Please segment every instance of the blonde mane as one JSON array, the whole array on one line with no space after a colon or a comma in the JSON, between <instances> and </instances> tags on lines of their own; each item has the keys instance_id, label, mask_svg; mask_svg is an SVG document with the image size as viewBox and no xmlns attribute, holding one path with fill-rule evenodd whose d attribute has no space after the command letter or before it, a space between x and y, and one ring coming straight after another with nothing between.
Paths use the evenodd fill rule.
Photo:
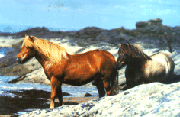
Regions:
<instances>
[{"instance_id":1,"label":"blonde mane","mask_svg":"<svg viewBox=\"0 0 180 117\"><path fill-rule=\"evenodd\" d=\"M23 45L27 43L28 43L27 45L31 44L32 43L33 43L33 45L35 48L35 49L44 55L48 58L48 60L55 62L63 60L61 59L63 58L67 58L67 53L65 48L61 47L57 44L55 44L49 41L34 37L35 36L29 36L31 37L30 39L34 41L34 42L31 41L30 43L29 40L30 42L29 38L28 41L29 42L25 42L25 40ZM33 46L31 45L29 45L31 46Z\"/></svg>"}]
</instances>

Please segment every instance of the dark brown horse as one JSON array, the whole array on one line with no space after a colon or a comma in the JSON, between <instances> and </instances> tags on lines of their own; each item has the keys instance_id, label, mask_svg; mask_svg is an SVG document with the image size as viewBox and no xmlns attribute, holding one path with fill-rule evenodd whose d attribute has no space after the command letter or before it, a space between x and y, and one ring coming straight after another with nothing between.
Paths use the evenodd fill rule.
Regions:
<instances>
[{"instance_id":1,"label":"dark brown horse","mask_svg":"<svg viewBox=\"0 0 180 117\"><path fill-rule=\"evenodd\" d=\"M61 105L63 104L63 100L62 91L61 87L62 83L65 83L76 86L80 86L90 82L93 81L96 86L98 90L99 97L101 97L105 95L105 93L104 88L105 88L108 96L118 93L117 76L117 70L115 66L115 59L113 55L108 52L104 50L97 50L89 51L83 54L77 54L71 55L66 52L65 48L61 47L58 45L48 41L34 37L35 36L25 36L24 41L23 39L22 49L20 53L18 55L18 61L19 63L23 63L30 59L34 57L38 60L44 69L44 71L47 76L47 77L51 82L50 106L50 108L54 108L54 100L56 95L59 99ZM115 86L116 83L116 88Z\"/></svg>"},{"instance_id":2,"label":"dark brown horse","mask_svg":"<svg viewBox=\"0 0 180 117\"><path fill-rule=\"evenodd\" d=\"M166 54L162 53L157 53L150 56L147 56L147 55L143 53L143 51L131 44L127 43L128 44L121 44L121 46L118 52L119 56L117 60L118 69L120 69L126 65L127 65L127 67L125 71L126 81L126 85L127 85L124 89L130 88L134 86L136 86L143 83L160 82L162 82L169 79L173 74L175 66L174 62L171 57ZM168 44L170 51L171 53L172 51L172 49L169 43ZM166 41L168 42L167 38L166 36Z\"/></svg>"}]
</instances>

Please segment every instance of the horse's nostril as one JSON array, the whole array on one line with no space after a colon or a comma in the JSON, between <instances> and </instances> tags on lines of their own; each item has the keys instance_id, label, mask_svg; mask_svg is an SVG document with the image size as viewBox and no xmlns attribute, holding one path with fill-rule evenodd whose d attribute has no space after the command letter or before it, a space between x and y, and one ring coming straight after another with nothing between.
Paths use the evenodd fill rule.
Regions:
<instances>
[{"instance_id":1,"label":"horse's nostril","mask_svg":"<svg viewBox=\"0 0 180 117\"><path fill-rule=\"evenodd\" d=\"M19 57L18 56L17 60L20 64L21 62L21 58Z\"/></svg>"}]
</instances>

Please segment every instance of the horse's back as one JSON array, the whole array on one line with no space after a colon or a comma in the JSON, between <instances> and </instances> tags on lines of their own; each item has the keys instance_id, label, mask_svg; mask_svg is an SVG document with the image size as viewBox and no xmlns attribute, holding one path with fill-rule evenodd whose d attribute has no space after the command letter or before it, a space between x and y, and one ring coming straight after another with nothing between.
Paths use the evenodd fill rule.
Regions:
<instances>
[{"instance_id":1,"label":"horse's back","mask_svg":"<svg viewBox=\"0 0 180 117\"><path fill-rule=\"evenodd\" d=\"M78 54L72 55L72 58L70 59L74 59L81 58L85 60L85 61L88 60L92 61L92 63L94 59L95 61L96 59L97 63L101 63L110 62L115 63L115 59L113 55L107 51L105 50L92 50L87 52L82 54Z\"/></svg>"},{"instance_id":2,"label":"horse's back","mask_svg":"<svg viewBox=\"0 0 180 117\"><path fill-rule=\"evenodd\" d=\"M151 57L153 59L151 60L147 60L145 64L145 70L144 68L145 73L145 77L147 74L148 79L154 82L160 82L170 77L173 73L175 66L174 62L170 56L166 54L162 53L158 53L160 54L156 54Z\"/></svg>"},{"instance_id":3,"label":"horse's back","mask_svg":"<svg viewBox=\"0 0 180 117\"><path fill-rule=\"evenodd\" d=\"M157 60L157 61L166 63L167 62L173 62L172 57L171 59L170 55L163 53L157 53L159 54L154 54L152 57L153 60ZM163 60L163 61L162 62L162 60Z\"/></svg>"},{"instance_id":4,"label":"horse's back","mask_svg":"<svg viewBox=\"0 0 180 117\"><path fill-rule=\"evenodd\" d=\"M169 73L170 71L174 71L175 65L174 61L173 60L171 56L170 58L170 55L163 53L158 53L160 54L155 54L157 55L152 56L152 60L157 61L164 65L166 68L166 73Z\"/></svg>"},{"instance_id":5,"label":"horse's back","mask_svg":"<svg viewBox=\"0 0 180 117\"><path fill-rule=\"evenodd\" d=\"M76 81L76 83L74 84L72 82L72 85L77 85L85 84L89 82L95 78L100 78L100 76L110 77L112 72L113 72L114 68L115 62L114 56L108 52L104 50L92 50L94 51L89 51L85 53L81 54L70 55L68 60L67 61L66 66L64 70L64 80L68 82Z\"/></svg>"},{"instance_id":6,"label":"horse's back","mask_svg":"<svg viewBox=\"0 0 180 117\"><path fill-rule=\"evenodd\" d=\"M97 70L101 71L114 68L115 63L115 59L113 55L107 51L105 50L94 50L90 51L86 53L85 54L85 55L90 63L91 64L95 64L95 66L99 69Z\"/></svg>"}]
</instances>

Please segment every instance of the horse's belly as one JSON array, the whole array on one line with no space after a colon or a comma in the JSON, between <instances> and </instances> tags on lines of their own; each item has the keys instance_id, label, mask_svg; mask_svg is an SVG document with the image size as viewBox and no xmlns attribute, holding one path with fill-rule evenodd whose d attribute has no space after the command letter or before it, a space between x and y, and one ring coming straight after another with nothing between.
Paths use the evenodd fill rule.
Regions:
<instances>
[{"instance_id":1,"label":"horse's belly","mask_svg":"<svg viewBox=\"0 0 180 117\"><path fill-rule=\"evenodd\" d=\"M80 86L86 84L90 82L94 79L94 76L82 77L81 77L73 76L75 77L71 76L72 77L68 76L67 77L66 76L62 82L72 85L76 86Z\"/></svg>"},{"instance_id":2,"label":"horse's belly","mask_svg":"<svg viewBox=\"0 0 180 117\"><path fill-rule=\"evenodd\" d=\"M160 62L154 61L150 61L152 60L148 61L147 61L145 65L145 73L147 74L151 73L154 74L160 72L164 72L165 70L164 64L163 66Z\"/></svg>"},{"instance_id":3,"label":"horse's belly","mask_svg":"<svg viewBox=\"0 0 180 117\"><path fill-rule=\"evenodd\" d=\"M63 80L62 78L62 82L72 85L74 85L78 86L83 85L92 81L93 79L98 78L99 78L97 74L92 72L82 72L84 73L78 72L74 72L76 73L69 73L65 74Z\"/></svg>"}]
</instances>

